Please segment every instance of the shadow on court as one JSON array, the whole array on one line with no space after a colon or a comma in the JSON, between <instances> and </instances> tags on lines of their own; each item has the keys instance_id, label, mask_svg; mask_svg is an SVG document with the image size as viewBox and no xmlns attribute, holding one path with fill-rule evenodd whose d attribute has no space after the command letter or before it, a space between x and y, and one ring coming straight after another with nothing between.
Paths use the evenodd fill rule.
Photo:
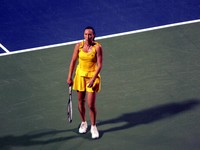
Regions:
<instances>
[{"instance_id":1,"label":"shadow on court","mask_svg":"<svg viewBox=\"0 0 200 150\"><path fill-rule=\"evenodd\" d=\"M124 125L120 126L111 128L106 130L102 130L101 133L101 137L104 133L108 132L112 132L120 130L122 130L134 127L142 124L146 124L161 120L167 118L169 118L184 112L187 111L191 110L196 106L200 104L200 101L196 99L192 99L183 102L177 103L171 103L157 106L144 110L138 112L126 113L116 118L108 120L103 121L99 123L99 127L101 125L112 124L123 123L127 123Z\"/></svg>"},{"instance_id":2,"label":"shadow on court","mask_svg":"<svg viewBox=\"0 0 200 150\"><path fill-rule=\"evenodd\" d=\"M43 132L33 133L17 136L12 135L8 135L3 137L0 137L0 149L5 149L5 150L9 149L14 146L28 146L39 145L43 145L58 142L66 141L77 137L78 136L61 137L47 139L50 136L54 136L60 133L69 132L74 131L74 129L70 130L51 130ZM44 140L45 137L47 140ZM43 137L43 141L42 139Z\"/></svg>"},{"instance_id":3,"label":"shadow on court","mask_svg":"<svg viewBox=\"0 0 200 150\"><path fill-rule=\"evenodd\" d=\"M183 102L175 103L171 103L157 106L147 109L138 112L126 113L116 118L111 119L103 121L98 123L98 126L101 126L109 124L125 123L124 125L115 127L109 129L103 130L100 131L100 138L102 137L104 133L117 131L126 129L134 127L142 124L146 124L150 123L175 116L179 114L193 109L198 105L200 104L200 100L195 99L191 99ZM0 149L8 150L12 147L25 146L42 145L59 142L66 141L80 137L84 138L89 139L87 134L84 136L69 136L50 138L48 137L53 137L56 135L61 134L67 132L73 132L77 133L77 128L69 130L51 130L34 133L31 133L18 136L10 135L0 137Z\"/></svg>"}]
</instances>

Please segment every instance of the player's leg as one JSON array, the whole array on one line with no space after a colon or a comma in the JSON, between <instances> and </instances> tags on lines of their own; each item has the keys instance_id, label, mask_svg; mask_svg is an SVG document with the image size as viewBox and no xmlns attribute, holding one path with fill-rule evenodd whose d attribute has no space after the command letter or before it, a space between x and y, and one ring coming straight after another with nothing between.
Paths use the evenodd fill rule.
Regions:
<instances>
[{"instance_id":1,"label":"player's leg","mask_svg":"<svg viewBox=\"0 0 200 150\"><path fill-rule=\"evenodd\" d=\"M85 104L85 100L86 92L78 92L78 108L80 113L81 119L82 121L79 129L79 133L86 133L87 129L86 114L85 116L86 111Z\"/></svg>"},{"instance_id":2,"label":"player's leg","mask_svg":"<svg viewBox=\"0 0 200 150\"><path fill-rule=\"evenodd\" d=\"M96 99L96 93L94 92L89 92L87 93L88 101L88 106L90 110L90 115L91 125L96 125L96 112L97 114L96 109L95 103Z\"/></svg>"},{"instance_id":3,"label":"player's leg","mask_svg":"<svg viewBox=\"0 0 200 150\"><path fill-rule=\"evenodd\" d=\"M96 113L97 115L96 108L96 104L95 106L96 98L96 92L88 92L87 94L88 100L88 104L90 111L91 128L91 132L93 140L94 139L99 138L99 133L96 126Z\"/></svg>"},{"instance_id":4,"label":"player's leg","mask_svg":"<svg viewBox=\"0 0 200 150\"><path fill-rule=\"evenodd\" d=\"M86 110L85 105L85 100L86 92L78 92L78 109L80 113L81 118L83 122L86 121L86 117L85 114Z\"/></svg>"}]
</instances>

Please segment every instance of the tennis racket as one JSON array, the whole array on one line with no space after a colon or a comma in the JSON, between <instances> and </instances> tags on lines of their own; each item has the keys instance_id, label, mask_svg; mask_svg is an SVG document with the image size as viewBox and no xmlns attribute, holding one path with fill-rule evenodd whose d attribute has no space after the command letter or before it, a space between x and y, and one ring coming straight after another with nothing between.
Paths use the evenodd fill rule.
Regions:
<instances>
[{"instance_id":1,"label":"tennis racket","mask_svg":"<svg viewBox=\"0 0 200 150\"><path fill-rule=\"evenodd\" d=\"M69 86L69 98L67 106L67 114L69 123L73 122L72 121L72 86Z\"/></svg>"}]
</instances>

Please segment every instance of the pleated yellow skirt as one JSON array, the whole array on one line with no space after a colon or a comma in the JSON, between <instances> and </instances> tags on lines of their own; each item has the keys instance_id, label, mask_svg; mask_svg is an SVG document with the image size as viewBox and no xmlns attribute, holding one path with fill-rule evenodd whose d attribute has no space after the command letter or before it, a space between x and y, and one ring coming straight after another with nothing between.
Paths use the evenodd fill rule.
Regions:
<instances>
[{"instance_id":1,"label":"pleated yellow skirt","mask_svg":"<svg viewBox=\"0 0 200 150\"><path fill-rule=\"evenodd\" d=\"M80 76L76 74L74 78L73 85L73 89L79 91L95 92L100 92L101 88L101 79L100 75L96 78L94 83L92 87L90 89L87 85L92 78L93 77L90 77Z\"/></svg>"}]
</instances>

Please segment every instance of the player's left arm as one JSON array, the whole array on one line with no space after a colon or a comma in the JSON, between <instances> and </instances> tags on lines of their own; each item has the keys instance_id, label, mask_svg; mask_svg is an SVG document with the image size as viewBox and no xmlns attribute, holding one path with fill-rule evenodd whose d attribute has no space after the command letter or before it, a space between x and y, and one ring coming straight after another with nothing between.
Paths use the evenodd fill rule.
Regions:
<instances>
[{"instance_id":1,"label":"player's left arm","mask_svg":"<svg viewBox=\"0 0 200 150\"><path fill-rule=\"evenodd\" d=\"M103 49L101 45L99 44L100 45L96 46L97 56L97 66L98 64L97 69L95 73L88 86L88 87L92 87L93 84L95 80L100 72L102 68L103 62Z\"/></svg>"}]
</instances>

